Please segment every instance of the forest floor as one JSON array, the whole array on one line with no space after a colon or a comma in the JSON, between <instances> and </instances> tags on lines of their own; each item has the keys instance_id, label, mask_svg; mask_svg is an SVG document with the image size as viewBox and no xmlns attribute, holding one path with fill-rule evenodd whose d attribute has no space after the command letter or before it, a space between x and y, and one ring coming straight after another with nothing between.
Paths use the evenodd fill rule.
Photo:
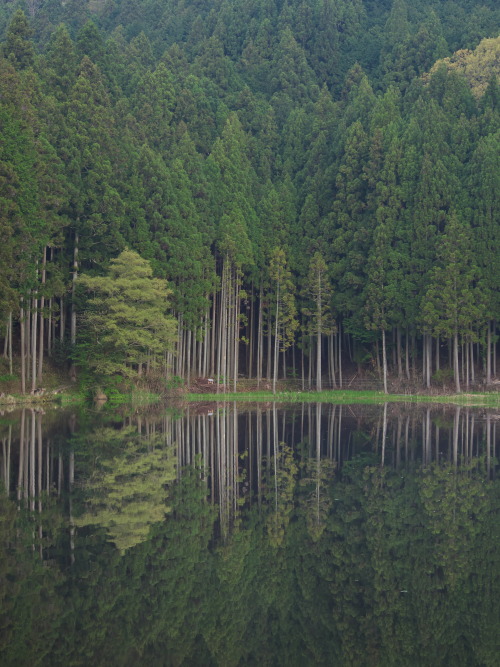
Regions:
<instances>
[{"instance_id":1,"label":"forest floor","mask_svg":"<svg viewBox=\"0 0 500 667\"><path fill-rule=\"evenodd\" d=\"M270 392L247 392L208 394L191 393L184 396L186 400L195 402L200 401L225 402L229 401L294 403L301 402L318 402L338 404L368 404L389 402L408 403L433 403L461 405L471 407L485 407L500 408L500 392L496 392L448 394L425 393L415 394L385 394L379 391L368 391L342 390L337 390L304 392L300 391L278 391L274 394Z\"/></svg>"},{"instance_id":2,"label":"forest floor","mask_svg":"<svg viewBox=\"0 0 500 667\"><path fill-rule=\"evenodd\" d=\"M479 382L457 394L451 385L434 385L429 389L425 389L421 378L415 378L413 382L405 382L395 376L389 379L389 394L383 394L380 379L374 375L362 374L353 368L345 375L342 388L325 387L322 391L307 388L307 383L297 379L279 380L275 394L271 391L272 383L267 379L261 380L259 385L255 379L238 379L236 392L233 391L233 383L218 386L212 378L192 378L189 383L184 381L166 383L163 377L150 382L144 377L133 388L104 390L104 399L121 402L145 405L167 401L212 402L216 401L277 402L287 403L308 402L319 402L340 404L397 402L402 403L435 403L500 408L500 381L495 379L489 386ZM48 365L43 380L43 387L32 393L28 390L23 396L18 376L0 373L0 405L1 409L25 405L41 405L56 402L62 404L84 401L89 395L88 391L84 392L77 382L72 382L67 370Z\"/></svg>"}]
</instances>

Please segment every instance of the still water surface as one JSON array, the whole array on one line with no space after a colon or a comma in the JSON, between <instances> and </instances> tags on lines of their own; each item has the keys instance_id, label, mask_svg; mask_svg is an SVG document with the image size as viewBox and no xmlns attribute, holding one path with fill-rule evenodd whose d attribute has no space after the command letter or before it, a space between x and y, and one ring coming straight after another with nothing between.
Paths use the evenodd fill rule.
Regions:
<instances>
[{"instance_id":1,"label":"still water surface","mask_svg":"<svg viewBox=\"0 0 500 667\"><path fill-rule=\"evenodd\" d=\"M497 478L500 435L499 412L446 407L296 405L290 408L269 404L252 407L230 404L138 411L127 408L86 411L18 411L0 418L0 664L5 665L255 665L424 666L473 665L497 667L500 663L500 483Z\"/></svg>"}]
</instances>

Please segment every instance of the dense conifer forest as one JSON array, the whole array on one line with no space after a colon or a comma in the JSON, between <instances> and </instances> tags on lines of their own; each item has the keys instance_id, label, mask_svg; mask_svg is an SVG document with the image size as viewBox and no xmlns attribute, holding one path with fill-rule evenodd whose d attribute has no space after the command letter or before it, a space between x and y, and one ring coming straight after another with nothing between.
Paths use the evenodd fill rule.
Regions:
<instances>
[{"instance_id":1,"label":"dense conifer forest","mask_svg":"<svg viewBox=\"0 0 500 667\"><path fill-rule=\"evenodd\" d=\"M342 386L355 373L381 378L387 391L387 377L428 387L450 382L458 391L478 381L492 382L496 377L500 307L500 7L497 0L189 0L28 0L3 3L0 12L0 348L2 378L18 377L23 394L42 388L47 367L58 367L87 383L105 383L107 377L214 378L231 390L243 376L270 388L285 377L318 388Z\"/></svg>"}]
</instances>

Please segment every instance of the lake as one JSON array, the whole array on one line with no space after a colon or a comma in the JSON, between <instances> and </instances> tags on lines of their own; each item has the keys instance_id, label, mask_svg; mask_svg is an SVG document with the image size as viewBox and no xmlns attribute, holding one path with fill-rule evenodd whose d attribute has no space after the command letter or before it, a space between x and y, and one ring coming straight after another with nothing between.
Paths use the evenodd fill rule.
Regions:
<instances>
[{"instance_id":1,"label":"lake","mask_svg":"<svg viewBox=\"0 0 500 667\"><path fill-rule=\"evenodd\" d=\"M293 405L224 403L90 409L18 410L0 416L0 664L5 665L206 665L473 666L498 666L500 651L500 414L498 410L443 406L297 404Z\"/></svg>"}]
</instances>

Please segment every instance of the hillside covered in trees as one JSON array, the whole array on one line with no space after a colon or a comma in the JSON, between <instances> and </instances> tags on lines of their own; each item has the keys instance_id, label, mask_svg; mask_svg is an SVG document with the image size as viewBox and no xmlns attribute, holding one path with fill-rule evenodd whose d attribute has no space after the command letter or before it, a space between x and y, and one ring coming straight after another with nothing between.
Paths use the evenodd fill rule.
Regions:
<instances>
[{"instance_id":1,"label":"hillside covered in trees","mask_svg":"<svg viewBox=\"0 0 500 667\"><path fill-rule=\"evenodd\" d=\"M497 0L225 0L30 0L3 3L0 12L0 310L3 378L18 377L23 393L41 388L47 363L75 371L86 382L103 382L110 373L159 377L213 377L232 387L242 375L269 386L281 378L302 377L309 387L340 386L355 369L387 380L387 375L424 386L451 381L457 390L482 378L489 384L496 375L500 305L500 9Z\"/></svg>"}]
</instances>

